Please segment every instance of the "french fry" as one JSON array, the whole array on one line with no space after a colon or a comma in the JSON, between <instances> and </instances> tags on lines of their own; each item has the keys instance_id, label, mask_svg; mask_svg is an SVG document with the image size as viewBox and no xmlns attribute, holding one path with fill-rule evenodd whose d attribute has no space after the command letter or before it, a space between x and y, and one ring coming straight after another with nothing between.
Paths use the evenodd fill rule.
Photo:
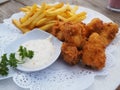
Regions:
<instances>
[{"instance_id":1,"label":"french fry","mask_svg":"<svg viewBox=\"0 0 120 90\"><path fill-rule=\"evenodd\" d=\"M47 9L46 7L47 10L52 8L57 9L62 7L63 5L64 7L64 3L57 3L59 4L51 5L47 4Z\"/></svg>"},{"instance_id":2,"label":"french fry","mask_svg":"<svg viewBox=\"0 0 120 90\"><path fill-rule=\"evenodd\" d=\"M21 26L18 20L14 19L12 21L14 25L20 29L23 33L29 32L30 30Z\"/></svg>"},{"instance_id":3,"label":"french fry","mask_svg":"<svg viewBox=\"0 0 120 90\"><path fill-rule=\"evenodd\" d=\"M62 16L58 15L57 14L57 18L62 21L66 21L67 19Z\"/></svg>"},{"instance_id":4,"label":"french fry","mask_svg":"<svg viewBox=\"0 0 120 90\"><path fill-rule=\"evenodd\" d=\"M27 6L19 9L24 12L29 12L30 11L32 7L31 6Z\"/></svg>"},{"instance_id":5,"label":"french fry","mask_svg":"<svg viewBox=\"0 0 120 90\"><path fill-rule=\"evenodd\" d=\"M53 7L46 10L48 12L55 10L55 8Z\"/></svg>"},{"instance_id":6,"label":"french fry","mask_svg":"<svg viewBox=\"0 0 120 90\"><path fill-rule=\"evenodd\" d=\"M27 8L21 8L20 10L24 12L29 12L29 9Z\"/></svg>"},{"instance_id":7,"label":"french fry","mask_svg":"<svg viewBox=\"0 0 120 90\"><path fill-rule=\"evenodd\" d=\"M76 14L74 13L78 10L78 6L75 5L73 8L72 10L71 8L71 13L73 13Z\"/></svg>"},{"instance_id":8,"label":"french fry","mask_svg":"<svg viewBox=\"0 0 120 90\"><path fill-rule=\"evenodd\" d=\"M43 24L47 21L47 18L42 18L44 19L39 20L36 24L35 26L39 26Z\"/></svg>"},{"instance_id":9,"label":"french fry","mask_svg":"<svg viewBox=\"0 0 120 90\"><path fill-rule=\"evenodd\" d=\"M65 22L73 21L73 20L77 18L77 15L75 15L65 20Z\"/></svg>"},{"instance_id":10,"label":"french fry","mask_svg":"<svg viewBox=\"0 0 120 90\"><path fill-rule=\"evenodd\" d=\"M63 7L64 5L64 3L59 3L55 5L52 6L57 9Z\"/></svg>"},{"instance_id":11,"label":"french fry","mask_svg":"<svg viewBox=\"0 0 120 90\"><path fill-rule=\"evenodd\" d=\"M22 24L23 27L28 25L37 17L42 13L45 8L46 4L45 6L45 3L43 3L40 10L31 17L26 21Z\"/></svg>"},{"instance_id":12,"label":"french fry","mask_svg":"<svg viewBox=\"0 0 120 90\"><path fill-rule=\"evenodd\" d=\"M86 16L87 13L85 12L79 12L81 13L77 14L78 18L80 16Z\"/></svg>"},{"instance_id":13,"label":"french fry","mask_svg":"<svg viewBox=\"0 0 120 90\"><path fill-rule=\"evenodd\" d=\"M82 12L77 15L79 17L74 21L79 22L85 19L86 17L86 12Z\"/></svg>"},{"instance_id":14,"label":"french fry","mask_svg":"<svg viewBox=\"0 0 120 90\"><path fill-rule=\"evenodd\" d=\"M32 7L31 11L22 18L21 19L21 23L24 23L31 15L32 17L32 15L36 9L37 7L37 5L35 3Z\"/></svg>"},{"instance_id":15,"label":"french fry","mask_svg":"<svg viewBox=\"0 0 120 90\"><path fill-rule=\"evenodd\" d=\"M45 25L39 28L42 30L45 30L46 31L50 29L55 23L50 23Z\"/></svg>"},{"instance_id":16,"label":"french fry","mask_svg":"<svg viewBox=\"0 0 120 90\"><path fill-rule=\"evenodd\" d=\"M75 22L79 22L85 19L87 17L85 16L80 16L82 17L78 17L75 21Z\"/></svg>"},{"instance_id":17,"label":"french fry","mask_svg":"<svg viewBox=\"0 0 120 90\"><path fill-rule=\"evenodd\" d=\"M47 16L54 16L59 14L67 10L68 9L68 5L66 6L65 6L56 10L49 12L47 12Z\"/></svg>"},{"instance_id":18,"label":"french fry","mask_svg":"<svg viewBox=\"0 0 120 90\"><path fill-rule=\"evenodd\" d=\"M86 15L86 12L81 12L81 13L74 15L66 20L65 20L65 22L73 21L77 19L79 19L77 17L81 17ZM80 20L80 19L79 20ZM81 20L82 20L82 19Z\"/></svg>"},{"instance_id":19,"label":"french fry","mask_svg":"<svg viewBox=\"0 0 120 90\"><path fill-rule=\"evenodd\" d=\"M68 13L67 11L67 15L71 16L70 17L76 14L74 13L73 13L69 11Z\"/></svg>"}]
</instances>

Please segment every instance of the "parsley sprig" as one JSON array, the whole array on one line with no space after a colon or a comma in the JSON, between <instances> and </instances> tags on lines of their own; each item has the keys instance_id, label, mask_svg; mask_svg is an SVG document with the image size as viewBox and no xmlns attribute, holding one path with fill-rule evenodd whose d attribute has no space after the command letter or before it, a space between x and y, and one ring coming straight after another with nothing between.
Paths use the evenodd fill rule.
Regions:
<instances>
[{"instance_id":1,"label":"parsley sprig","mask_svg":"<svg viewBox=\"0 0 120 90\"><path fill-rule=\"evenodd\" d=\"M21 46L20 47L18 51L19 51L19 54L22 58L23 59L27 57L31 59L33 56L34 55L32 50L27 50L25 47Z\"/></svg>"},{"instance_id":2,"label":"parsley sprig","mask_svg":"<svg viewBox=\"0 0 120 90\"><path fill-rule=\"evenodd\" d=\"M9 66L13 68L16 68L18 64L23 64L25 62L24 59L25 58L30 58L30 59L34 56L34 52L31 50L27 50L25 47L21 46L20 45L19 51L18 49L19 55L21 58L21 60L19 60L15 57L15 53L11 53L7 59L7 54L3 54L1 57L0 68L0 75L4 76L8 75L9 68L7 67Z\"/></svg>"},{"instance_id":3,"label":"parsley sprig","mask_svg":"<svg viewBox=\"0 0 120 90\"><path fill-rule=\"evenodd\" d=\"M0 70L0 74L3 75L7 75L8 73L8 69L9 71L8 66L8 60L6 54L5 54L2 56L1 57Z\"/></svg>"}]
</instances>

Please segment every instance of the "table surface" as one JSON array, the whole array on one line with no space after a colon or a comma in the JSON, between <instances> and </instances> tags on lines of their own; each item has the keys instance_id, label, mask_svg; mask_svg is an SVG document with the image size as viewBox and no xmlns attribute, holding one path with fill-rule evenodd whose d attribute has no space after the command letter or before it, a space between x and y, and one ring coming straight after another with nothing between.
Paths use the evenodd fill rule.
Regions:
<instances>
[{"instance_id":1,"label":"table surface","mask_svg":"<svg viewBox=\"0 0 120 90\"><path fill-rule=\"evenodd\" d=\"M108 6L107 0L9 0L9 1L2 4L0 4L0 23L2 23L4 19L8 18L13 14L17 12L19 12L19 8L27 5L32 5L34 3L41 4L43 2L51 3L58 2L62 2L67 3L67 2L71 4L79 5L95 10L101 13L106 16L112 20L120 26L120 13L111 11L107 9L107 4ZM14 83L11 78L10 79L2 80L0 82L0 90L9 90L11 88L13 90L25 90L23 89L21 88L14 84ZM98 77L100 78L98 78L94 81L98 83L95 83L86 90L102 90L100 89L94 89L96 88L95 85L97 84L101 85L100 82L105 78ZM117 80L117 79L113 77L112 76L113 80ZM120 90L120 87L119 87L115 90ZM106 87L111 87L109 86L103 86ZM109 89L105 89L103 90L107 90ZM118 57L120 58L119 54ZM118 51L114 52L117 53L117 52ZM99 79L99 84L98 82ZM119 79L118 81L120 81ZM106 85L108 85L107 83ZM26 90L28 89L24 89ZM109 77L108 78L109 80Z\"/></svg>"}]
</instances>

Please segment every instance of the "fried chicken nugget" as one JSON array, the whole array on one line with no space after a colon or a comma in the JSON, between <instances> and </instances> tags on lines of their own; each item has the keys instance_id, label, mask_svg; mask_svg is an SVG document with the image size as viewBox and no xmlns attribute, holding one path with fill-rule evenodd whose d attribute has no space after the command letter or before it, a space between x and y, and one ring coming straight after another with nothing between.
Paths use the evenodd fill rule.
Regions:
<instances>
[{"instance_id":1,"label":"fried chicken nugget","mask_svg":"<svg viewBox=\"0 0 120 90\"><path fill-rule=\"evenodd\" d=\"M62 45L62 50L61 48L62 52L62 55L65 62L71 65L75 65L79 63L80 59L80 54L81 54L77 49L77 47L70 43L68 43L64 42Z\"/></svg>"},{"instance_id":2,"label":"fried chicken nugget","mask_svg":"<svg viewBox=\"0 0 120 90\"><path fill-rule=\"evenodd\" d=\"M64 37L62 31L63 33L63 29L59 28L65 23L63 22L58 21L52 28L51 32L50 33L52 34L59 39L59 40L64 41Z\"/></svg>"},{"instance_id":3,"label":"fried chicken nugget","mask_svg":"<svg viewBox=\"0 0 120 90\"><path fill-rule=\"evenodd\" d=\"M86 27L85 24L81 23L74 23L68 22L63 25L65 26L61 26L63 30L63 35L65 39L65 42L71 43L75 45L77 48L81 48L83 46L86 39L85 35L86 31Z\"/></svg>"},{"instance_id":4,"label":"fried chicken nugget","mask_svg":"<svg viewBox=\"0 0 120 90\"><path fill-rule=\"evenodd\" d=\"M103 29L100 34L100 35L102 38L105 46L108 46L112 41L115 37L118 31L118 25L114 23L110 22L112 23L104 23Z\"/></svg>"},{"instance_id":5,"label":"fried chicken nugget","mask_svg":"<svg viewBox=\"0 0 120 90\"><path fill-rule=\"evenodd\" d=\"M87 29L86 34L87 32L86 37L88 37L94 32L100 33L103 28L103 21L98 18L95 18L91 20L91 22L86 25L87 27Z\"/></svg>"},{"instance_id":6,"label":"fried chicken nugget","mask_svg":"<svg viewBox=\"0 0 120 90\"><path fill-rule=\"evenodd\" d=\"M82 63L85 65L92 67L92 68L100 70L101 69L105 66L105 62L106 58L105 53L105 49L104 44L102 40L100 35L98 33L94 33L92 34L91 34L88 40L84 46L83 45L83 50Z\"/></svg>"},{"instance_id":7,"label":"fried chicken nugget","mask_svg":"<svg viewBox=\"0 0 120 90\"><path fill-rule=\"evenodd\" d=\"M109 22L111 23L103 23L103 21L98 18L94 18L91 22L87 24L86 35L86 37L90 38L89 37L90 35L95 32L99 34L100 34L100 35L103 40L105 46L108 46L115 37L117 32L118 32L118 25L115 23Z\"/></svg>"},{"instance_id":8,"label":"fried chicken nugget","mask_svg":"<svg viewBox=\"0 0 120 90\"><path fill-rule=\"evenodd\" d=\"M86 39L86 25L84 23L80 22L75 23L69 22L64 22L58 21L53 27L51 33L55 36L60 40L68 43L73 43L77 48L81 48L83 45Z\"/></svg>"}]
</instances>

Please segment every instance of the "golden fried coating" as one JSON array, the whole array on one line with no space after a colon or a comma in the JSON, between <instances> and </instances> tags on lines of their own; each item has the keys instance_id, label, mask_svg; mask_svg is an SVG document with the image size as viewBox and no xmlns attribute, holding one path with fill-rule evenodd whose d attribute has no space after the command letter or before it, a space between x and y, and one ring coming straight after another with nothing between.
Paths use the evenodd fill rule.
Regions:
<instances>
[{"instance_id":1,"label":"golden fried coating","mask_svg":"<svg viewBox=\"0 0 120 90\"><path fill-rule=\"evenodd\" d=\"M94 18L91 22L87 24L87 25L81 22L74 23L72 22L64 22L58 21L53 27L51 31L51 33L55 36L60 40L63 41L62 50L62 54L64 61L71 65L75 65L78 64L82 56L82 63L85 65L92 67L92 68L100 70L101 69L105 66L106 55L105 54L105 49L112 41L115 37L117 32L118 32L118 25L114 23L103 23L103 21L98 18Z\"/></svg>"},{"instance_id":2,"label":"golden fried coating","mask_svg":"<svg viewBox=\"0 0 120 90\"><path fill-rule=\"evenodd\" d=\"M86 25L82 23L78 22L79 23L65 22L58 22L57 24L53 26L52 31L51 33L55 36L60 40L65 42L74 44L77 48L81 48L83 45L85 41L86 37L85 38L86 34Z\"/></svg>"},{"instance_id":3,"label":"golden fried coating","mask_svg":"<svg viewBox=\"0 0 120 90\"><path fill-rule=\"evenodd\" d=\"M68 23L70 22L64 24L64 28L62 28L63 30L63 35L65 39L65 42L71 43L75 45L77 48L81 48L84 44L86 37L84 35L85 30L86 32L85 25L86 24L80 23Z\"/></svg>"},{"instance_id":4,"label":"golden fried coating","mask_svg":"<svg viewBox=\"0 0 120 90\"><path fill-rule=\"evenodd\" d=\"M64 61L71 65L75 65L79 63L80 59L80 54L76 47L77 46L72 45L74 44L66 43L64 42L62 45L62 54Z\"/></svg>"},{"instance_id":5,"label":"golden fried coating","mask_svg":"<svg viewBox=\"0 0 120 90\"><path fill-rule=\"evenodd\" d=\"M105 45L106 46L108 46L112 41L115 37L117 32L118 32L118 25L114 23L104 23L103 29L100 34L100 35L102 38Z\"/></svg>"},{"instance_id":6,"label":"golden fried coating","mask_svg":"<svg viewBox=\"0 0 120 90\"><path fill-rule=\"evenodd\" d=\"M94 33L92 34L91 34L88 40L84 46L83 45L83 50L82 63L85 65L92 67L92 68L100 70L101 69L105 66L105 62L106 58L105 53L105 49L104 44L102 40L100 35L98 33Z\"/></svg>"},{"instance_id":7,"label":"golden fried coating","mask_svg":"<svg viewBox=\"0 0 120 90\"><path fill-rule=\"evenodd\" d=\"M59 40L64 41L64 37L62 31L63 33L63 29L59 28L62 26L63 26L64 22L60 22L58 21L52 28L51 32L50 33L52 34L59 39Z\"/></svg>"},{"instance_id":8,"label":"golden fried coating","mask_svg":"<svg viewBox=\"0 0 120 90\"><path fill-rule=\"evenodd\" d=\"M90 38L89 37L90 35L95 32L99 34L100 34L100 35L103 40L105 46L108 46L112 40L113 40L116 35L116 34L118 31L118 25L114 23L110 22L111 23L103 23L103 21L98 18L94 18L91 22L87 24L86 34L87 32L86 37Z\"/></svg>"},{"instance_id":9,"label":"golden fried coating","mask_svg":"<svg viewBox=\"0 0 120 90\"><path fill-rule=\"evenodd\" d=\"M103 28L103 21L98 18L94 18L94 20L93 18L91 22L87 24L87 35L86 36L88 37L94 32L100 33Z\"/></svg>"}]
</instances>

